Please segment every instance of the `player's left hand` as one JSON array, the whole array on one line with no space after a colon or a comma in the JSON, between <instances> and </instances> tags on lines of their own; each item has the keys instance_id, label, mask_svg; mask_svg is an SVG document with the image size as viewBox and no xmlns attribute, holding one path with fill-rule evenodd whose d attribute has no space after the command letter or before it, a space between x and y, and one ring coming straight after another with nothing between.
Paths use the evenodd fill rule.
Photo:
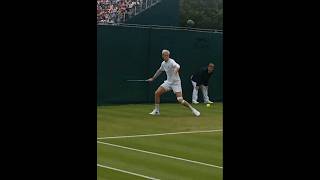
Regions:
<instances>
[{"instance_id":1,"label":"player's left hand","mask_svg":"<svg viewBox=\"0 0 320 180\"><path fill-rule=\"evenodd\" d=\"M180 71L179 70L177 67L174 71L175 75L176 74Z\"/></svg>"}]
</instances>

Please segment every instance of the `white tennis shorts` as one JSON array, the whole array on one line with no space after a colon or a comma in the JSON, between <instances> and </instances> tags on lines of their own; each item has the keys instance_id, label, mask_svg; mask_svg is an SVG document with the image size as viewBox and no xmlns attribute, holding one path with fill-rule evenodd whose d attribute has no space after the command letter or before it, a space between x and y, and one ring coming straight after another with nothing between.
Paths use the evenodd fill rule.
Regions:
<instances>
[{"instance_id":1,"label":"white tennis shorts","mask_svg":"<svg viewBox=\"0 0 320 180\"><path fill-rule=\"evenodd\" d=\"M181 83L181 81L175 82L176 83L171 83L167 81L164 81L163 85L162 83L161 86L162 87L167 91L171 91L172 89L174 93L178 92L182 92Z\"/></svg>"}]
</instances>

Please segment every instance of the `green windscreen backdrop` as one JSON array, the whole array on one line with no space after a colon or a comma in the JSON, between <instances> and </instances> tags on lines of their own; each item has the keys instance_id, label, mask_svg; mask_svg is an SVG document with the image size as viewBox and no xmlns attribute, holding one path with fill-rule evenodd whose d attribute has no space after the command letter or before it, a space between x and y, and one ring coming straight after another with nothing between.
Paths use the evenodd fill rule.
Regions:
<instances>
[{"instance_id":1,"label":"green windscreen backdrop","mask_svg":"<svg viewBox=\"0 0 320 180\"><path fill-rule=\"evenodd\" d=\"M97 104L101 105L113 103L147 103L154 102L154 92L163 82L166 78L165 71L151 84L143 82L127 82L128 79L146 79L152 77L162 62L161 55L162 49L167 49L171 52L170 57L181 65L180 74L182 85L183 97L190 102L192 94L192 85L190 79L191 74L212 61L215 65L215 70L209 82L209 97L217 101L223 101L223 96L222 92L223 88L223 71L222 42L223 34L220 32L202 32L174 29L165 29L146 27L131 27L107 25L97 25L97 85ZM161 96L161 102L175 102L176 98L172 91ZM202 101L202 94L199 89L199 101Z\"/></svg>"}]
</instances>

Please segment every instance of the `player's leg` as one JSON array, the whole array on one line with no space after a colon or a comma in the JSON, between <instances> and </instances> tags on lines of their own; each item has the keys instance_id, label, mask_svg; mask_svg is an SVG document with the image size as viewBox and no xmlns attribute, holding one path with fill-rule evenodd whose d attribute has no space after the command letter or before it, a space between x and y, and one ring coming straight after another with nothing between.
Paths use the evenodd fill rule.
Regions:
<instances>
[{"instance_id":1,"label":"player's leg","mask_svg":"<svg viewBox=\"0 0 320 180\"><path fill-rule=\"evenodd\" d=\"M200 103L196 100L198 100L198 94L199 86L197 86L197 83L191 80L193 87L192 99L192 103L196 104Z\"/></svg>"},{"instance_id":2,"label":"player's leg","mask_svg":"<svg viewBox=\"0 0 320 180\"><path fill-rule=\"evenodd\" d=\"M181 84L177 84L179 85L174 85L172 86L172 90L173 90L177 98L177 101L184 106L189 108L195 116L199 116L200 114L200 112L198 111L190 105L187 101L183 99L182 92Z\"/></svg>"},{"instance_id":3,"label":"player's leg","mask_svg":"<svg viewBox=\"0 0 320 180\"><path fill-rule=\"evenodd\" d=\"M201 85L201 88L204 100L204 103L211 103L209 104L213 103L213 102L209 100L208 93L208 86Z\"/></svg>"},{"instance_id":4,"label":"player's leg","mask_svg":"<svg viewBox=\"0 0 320 180\"><path fill-rule=\"evenodd\" d=\"M177 101L184 106L189 108L191 111L193 107L185 100L184 100L182 96L182 92L175 92L176 98L177 96Z\"/></svg>"},{"instance_id":5,"label":"player's leg","mask_svg":"<svg viewBox=\"0 0 320 180\"><path fill-rule=\"evenodd\" d=\"M165 93L166 91L166 89L164 87L160 86L159 86L157 90L155 92L155 101L156 109L159 110L160 99L161 95Z\"/></svg>"},{"instance_id":6,"label":"player's leg","mask_svg":"<svg viewBox=\"0 0 320 180\"><path fill-rule=\"evenodd\" d=\"M148 114L155 115L160 115L160 98L162 94L168 91L168 89L166 89L166 85L164 82L162 85L158 87L158 88L155 92L155 106L154 110L150 113Z\"/></svg>"},{"instance_id":7,"label":"player's leg","mask_svg":"<svg viewBox=\"0 0 320 180\"><path fill-rule=\"evenodd\" d=\"M187 101L183 99L182 94L182 92L175 92L177 99L178 102L184 106L189 108L195 116L200 116L200 112L198 111L190 105Z\"/></svg>"}]
</instances>

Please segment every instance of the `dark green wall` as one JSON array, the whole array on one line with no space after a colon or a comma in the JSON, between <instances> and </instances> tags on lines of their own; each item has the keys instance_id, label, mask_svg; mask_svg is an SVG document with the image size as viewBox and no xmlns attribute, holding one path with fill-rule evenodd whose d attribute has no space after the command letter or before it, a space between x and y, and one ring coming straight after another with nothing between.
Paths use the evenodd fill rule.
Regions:
<instances>
[{"instance_id":1,"label":"dark green wall","mask_svg":"<svg viewBox=\"0 0 320 180\"><path fill-rule=\"evenodd\" d=\"M97 99L98 105L113 103L132 103L153 102L154 90L167 78L164 72L151 85L143 82L126 82L126 79L146 79L153 76L155 72L159 67L162 61L161 54L161 49L169 49L171 52L171 58L175 59L181 66L180 73L184 98L190 101L192 93L192 86L190 80L190 75L201 67L206 66L208 62L213 62L216 66L216 70L209 82L209 96L218 101L222 101L222 71L223 67L222 60L222 33L204 32L197 32L184 30L160 29L98 25L97 28L97 43L98 50L97 54L98 84L98 95ZM176 98L171 91L161 98L161 102L175 102ZM199 93L200 101L203 96Z\"/></svg>"}]
</instances>

